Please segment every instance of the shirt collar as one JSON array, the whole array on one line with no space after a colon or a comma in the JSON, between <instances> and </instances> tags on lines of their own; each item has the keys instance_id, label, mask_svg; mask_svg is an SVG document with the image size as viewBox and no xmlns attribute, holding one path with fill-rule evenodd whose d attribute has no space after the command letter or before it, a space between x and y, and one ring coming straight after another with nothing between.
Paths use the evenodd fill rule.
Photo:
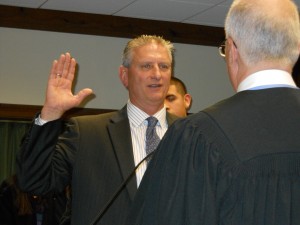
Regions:
<instances>
[{"instance_id":1,"label":"shirt collar","mask_svg":"<svg viewBox=\"0 0 300 225\"><path fill-rule=\"evenodd\" d=\"M151 115L149 115L137 107L133 104L132 104L130 100L128 100L127 107L127 112L129 120L132 125L137 127L143 124L144 123L146 124L145 120L150 116ZM158 125L162 127L167 127L166 113L166 109L164 106L163 108L154 114L153 116L157 118L158 120L157 126Z\"/></svg>"},{"instance_id":2,"label":"shirt collar","mask_svg":"<svg viewBox=\"0 0 300 225\"><path fill-rule=\"evenodd\" d=\"M265 86L265 88L275 87L282 86L288 86L292 87L297 88L297 87L291 75L287 72L282 70L277 70L274 69L270 70L265 70L254 73L250 75L244 80L239 84L237 91L238 92L251 89L262 86Z\"/></svg>"}]
</instances>

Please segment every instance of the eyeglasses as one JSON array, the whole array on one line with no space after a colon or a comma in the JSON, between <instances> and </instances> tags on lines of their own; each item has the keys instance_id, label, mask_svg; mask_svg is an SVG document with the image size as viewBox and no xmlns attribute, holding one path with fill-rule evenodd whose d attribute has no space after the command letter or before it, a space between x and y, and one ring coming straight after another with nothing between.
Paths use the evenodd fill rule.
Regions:
<instances>
[{"instance_id":1,"label":"eyeglasses","mask_svg":"<svg viewBox=\"0 0 300 225\"><path fill-rule=\"evenodd\" d=\"M226 43L227 39L225 39L220 45L218 48L219 49L219 53L221 57L225 58L226 55L225 50ZM238 49L236 44L232 39L233 45L234 45L236 49Z\"/></svg>"},{"instance_id":2,"label":"eyeglasses","mask_svg":"<svg viewBox=\"0 0 300 225\"><path fill-rule=\"evenodd\" d=\"M225 52L225 48L226 38L219 46L218 48L220 56L223 57L227 56L226 55Z\"/></svg>"}]
</instances>

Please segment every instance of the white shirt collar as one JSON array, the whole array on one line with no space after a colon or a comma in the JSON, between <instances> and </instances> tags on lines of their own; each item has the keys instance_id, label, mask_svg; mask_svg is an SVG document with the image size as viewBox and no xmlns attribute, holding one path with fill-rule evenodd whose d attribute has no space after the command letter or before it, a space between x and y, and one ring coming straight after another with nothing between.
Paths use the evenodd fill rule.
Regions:
<instances>
[{"instance_id":1,"label":"white shirt collar","mask_svg":"<svg viewBox=\"0 0 300 225\"><path fill-rule=\"evenodd\" d=\"M259 86L282 85L291 86L296 88L297 87L292 77L288 72L281 70L271 69L273 70L265 70L254 73L250 75L244 80L239 84L237 91L238 92L254 88Z\"/></svg>"},{"instance_id":2,"label":"white shirt collar","mask_svg":"<svg viewBox=\"0 0 300 225\"><path fill-rule=\"evenodd\" d=\"M149 115L134 105L132 104L130 100L128 100L127 107L127 112L130 123L134 126L139 126L143 123L145 123L145 121L149 116ZM166 108L164 107L159 111L152 115L158 119L158 121L157 125L164 127L166 127L168 126L166 118Z\"/></svg>"}]
</instances>

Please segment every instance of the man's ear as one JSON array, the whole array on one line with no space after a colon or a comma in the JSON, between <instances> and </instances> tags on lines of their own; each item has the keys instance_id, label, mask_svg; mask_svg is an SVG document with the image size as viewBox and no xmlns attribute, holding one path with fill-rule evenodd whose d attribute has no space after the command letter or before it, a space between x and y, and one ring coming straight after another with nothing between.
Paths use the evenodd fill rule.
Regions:
<instances>
[{"instance_id":1,"label":"man's ear","mask_svg":"<svg viewBox=\"0 0 300 225\"><path fill-rule=\"evenodd\" d=\"M241 60L240 55L238 49L236 45L231 37L228 37L227 41L228 51L226 54L226 57L227 67L229 75L230 81L234 90L236 91L238 87L238 85L240 65Z\"/></svg>"},{"instance_id":2,"label":"man's ear","mask_svg":"<svg viewBox=\"0 0 300 225\"><path fill-rule=\"evenodd\" d=\"M227 40L228 43L227 44L229 53L227 54L230 56L229 59L229 63L233 63L233 62L237 61L238 54L239 54L236 46L232 38L230 36Z\"/></svg>"},{"instance_id":3,"label":"man's ear","mask_svg":"<svg viewBox=\"0 0 300 225\"><path fill-rule=\"evenodd\" d=\"M192 104L192 98L190 94L185 94L184 97L185 107L187 111L191 108Z\"/></svg>"},{"instance_id":4,"label":"man's ear","mask_svg":"<svg viewBox=\"0 0 300 225\"><path fill-rule=\"evenodd\" d=\"M119 71L119 77L123 85L127 88L128 86L128 68L124 67L125 66L120 66Z\"/></svg>"}]
</instances>

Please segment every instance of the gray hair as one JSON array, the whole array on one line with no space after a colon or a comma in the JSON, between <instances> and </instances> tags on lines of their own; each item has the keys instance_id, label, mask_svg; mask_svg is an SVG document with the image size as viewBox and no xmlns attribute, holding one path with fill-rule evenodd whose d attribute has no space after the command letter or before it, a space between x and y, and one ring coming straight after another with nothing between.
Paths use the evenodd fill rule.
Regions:
<instances>
[{"instance_id":1,"label":"gray hair","mask_svg":"<svg viewBox=\"0 0 300 225\"><path fill-rule=\"evenodd\" d=\"M128 68L130 65L132 61L132 57L133 51L134 49L145 45L153 42L163 46L166 48L169 54L171 61L173 62L174 47L172 43L159 36L151 35L142 35L135 38L128 42L123 52L122 60L122 64L123 66Z\"/></svg>"},{"instance_id":2,"label":"gray hair","mask_svg":"<svg viewBox=\"0 0 300 225\"><path fill-rule=\"evenodd\" d=\"M274 8L266 10L265 6L260 8L260 4L252 0L244 1L235 0L230 9L226 18L225 27L226 37L231 37L236 45L242 58L248 66L252 66L261 61L274 61L286 66L293 66L296 62L299 56L300 30L298 9L296 5L290 0L285 3L288 8L287 12L282 12L284 10L280 8L276 10L276 5L274 5L276 11L280 10L284 16L280 15L276 16L276 12L272 12Z\"/></svg>"}]
</instances>

